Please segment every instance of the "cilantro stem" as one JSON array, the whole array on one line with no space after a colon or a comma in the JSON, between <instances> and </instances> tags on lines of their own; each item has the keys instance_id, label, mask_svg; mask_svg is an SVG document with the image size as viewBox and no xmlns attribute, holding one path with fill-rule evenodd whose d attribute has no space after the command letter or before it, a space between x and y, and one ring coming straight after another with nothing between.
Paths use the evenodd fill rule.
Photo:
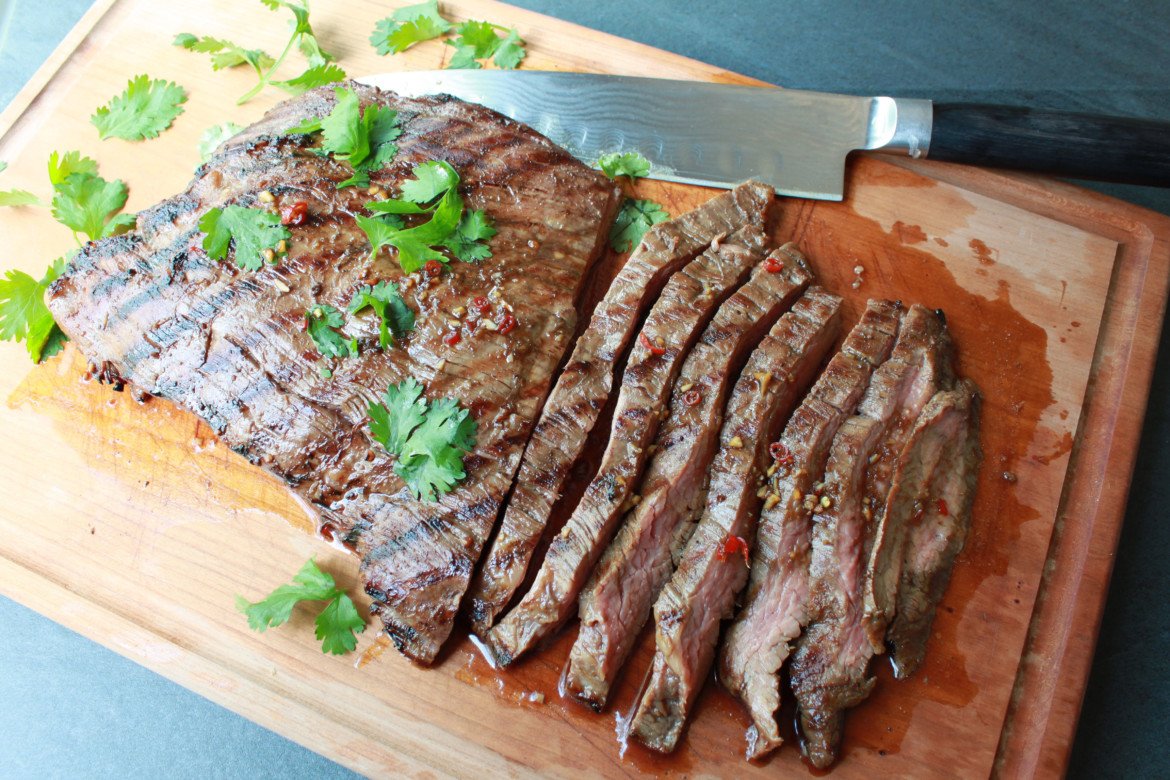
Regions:
<instances>
[{"instance_id":1,"label":"cilantro stem","mask_svg":"<svg viewBox=\"0 0 1170 780\"><path fill-rule=\"evenodd\" d=\"M258 83L250 90L237 100L237 105L241 105L247 102L258 94L264 88L269 84L272 77L287 57L300 37L300 32L292 36L282 52L267 72L262 74Z\"/></svg>"}]
</instances>

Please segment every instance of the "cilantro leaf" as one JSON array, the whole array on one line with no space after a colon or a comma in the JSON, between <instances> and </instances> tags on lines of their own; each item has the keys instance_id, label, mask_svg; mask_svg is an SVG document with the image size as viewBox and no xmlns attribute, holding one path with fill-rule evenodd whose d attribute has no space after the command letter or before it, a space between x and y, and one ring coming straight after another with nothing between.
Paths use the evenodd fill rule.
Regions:
<instances>
[{"instance_id":1,"label":"cilantro leaf","mask_svg":"<svg viewBox=\"0 0 1170 780\"><path fill-rule=\"evenodd\" d=\"M45 204L40 197L29 191L20 189L14 189L14 190L0 191L0 207L44 206Z\"/></svg>"},{"instance_id":2,"label":"cilantro leaf","mask_svg":"<svg viewBox=\"0 0 1170 780\"><path fill-rule=\"evenodd\" d=\"M609 239L614 250L620 252L629 251L641 241L645 233L654 225L670 218L669 214L658 204L652 201L626 198L622 205L611 229Z\"/></svg>"},{"instance_id":3,"label":"cilantro leaf","mask_svg":"<svg viewBox=\"0 0 1170 780\"><path fill-rule=\"evenodd\" d=\"M302 94L310 89L344 80L348 77L344 70L336 64L328 63L323 64L312 67L292 79L280 81L271 81L272 84L294 95Z\"/></svg>"},{"instance_id":4,"label":"cilantro leaf","mask_svg":"<svg viewBox=\"0 0 1170 780\"><path fill-rule=\"evenodd\" d=\"M516 69L527 54L523 40L515 29L509 29L506 36L497 49L493 57L493 61L500 69Z\"/></svg>"},{"instance_id":5,"label":"cilantro leaf","mask_svg":"<svg viewBox=\"0 0 1170 780\"><path fill-rule=\"evenodd\" d=\"M339 591L315 619L315 637L322 641L322 652L336 655L340 655L353 651L357 644L356 633L360 633L366 625L349 596Z\"/></svg>"},{"instance_id":6,"label":"cilantro leaf","mask_svg":"<svg viewBox=\"0 0 1170 780\"><path fill-rule=\"evenodd\" d=\"M397 249L399 265L408 273L416 271L431 259L446 263L448 258L434 247L448 247L461 259L465 259L453 248L458 247L466 254L478 254L484 256L481 250L472 250L464 247L465 242L456 234L463 220L464 202L458 192L459 176L449 164L443 161L429 161L416 166L412 171L414 178L402 184L402 198L368 202L366 208L376 214L389 215L430 213L432 219L409 228L393 227L384 219L370 219L358 215L357 220L371 242L373 257L385 246L392 246ZM473 227L477 231L482 231L485 227L477 222ZM433 205L424 205L437 199Z\"/></svg>"},{"instance_id":7,"label":"cilantro leaf","mask_svg":"<svg viewBox=\"0 0 1170 780\"><path fill-rule=\"evenodd\" d=\"M241 597L237 597L237 608L247 616L249 625L254 630L262 632L269 628L284 624L289 620L293 607L302 600L319 601L332 599L338 591L333 577L319 568L311 558L294 576L291 583L280 586L262 600L254 603L249 602Z\"/></svg>"},{"instance_id":8,"label":"cilantro leaf","mask_svg":"<svg viewBox=\"0 0 1170 780\"><path fill-rule=\"evenodd\" d=\"M358 355L357 339L347 337L336 330L344 325L344 316L340 311L330 305L318 304L305 312L308 333L322 356L344 358Z\"/></svg>"},{"instance_id":9,"label":"cilantro leaf","mask_svg":"<svg viewBox=\"0 0 1170 780\"><path fill-rule=\"evenodd\" d=\"M238 595L236 599L237 609L246 615L250 629L260 632L288 622L295 606L302 601L328 601L315 620L315 635L322 643L322 653L341 654L352 651L356 645L356 634L364 630L365 624L349 596L337 586L333 577L319 568L313 559L309 559L289 584L283 585L258 602L250 602Z\"/></svg>"},{"instance_id":10,"label":"cilantro leaf","mask_svg":"<svg viewBox=\"0 0 1170 780\"><path fill-rule=\"evenodd\" d=\"M425 501L436 501L439 494L450 492L458 481L464 478L463 456L472 450L476 443L477 424L455 398L444 398L431 403L422 398L422 387L413 378L390 387L384 397L385 405L372 403L369 409L371 435L396 458L395 471L404 481L415 497Z\"/></svg>"},{"instance_id":11,"label":"cilantro leaf","mask_svg":"<svg viewBox=\"0 0 1170 780\"><path fill-rule=\"evenodd\" d=\"M50 283L63 273L65 265L64 258L59 258L47 270L40 282L22 271L9 270L0 282L0 340L11 341L23 341L32 360L37 363L59 351L66 338L57 326L44 301L44 295Z\"/></svg>"},{"instance_id":12,"label":"cilantro leaf","mask_svg":"<svg viewBox=\"0 0 1170 780\"><path fill-rule=\"evenodd\" d=\"M422 398L423 386L411 377L395 385L390 385L383 397L384 404L371 403L368 410L371 419L370 428L372 436L390 452L396 454L402 452L408 439L413 432L424 421L428 406L427 401Z\"/></svg>"},{"instance_id":13,"label":"cilantro leaf","mask_svg":"<svg viewBox=\"0 0 1170 780\"><path fill-rule=\"evenodd\" d=\"M190 51L211 54L212 69L216 71L245 64L249 65L259 76L267 69L272 67L275 62L273 58L262 50L245 48L229 41L208 36L199 37L188 33L180 33L175 38L172 44Z\"/></svg>"},{"instance_id":14,"label":"cilantro leaf","mask_svg":"<svg viewBox=\"0 0 1170 780\"><path fill-rule=\"evenodd\" d=\"M223 143L244 129L241 125L231 122L226 122L206 128L199 140L198 149L201 163L207 163Z\"/></svg>"},{"instance_id":15,"label":"cilantro leaf","mask_svg":"<svg viewBox=\"0 0 1170 780\"><path fill-rule=\"evenodd\" d=\"M403 182L401 186L402 199L415 204L428 203L438 198L458 184L459 176L447 162L431 160L417 165L412 171L413 178Z\"/></svg>"},{"instance_id":16,"label":"cilantro leaf","mask_svg":"<svg viewBox=\"0 0 1170 780\"><path fill-rule=\"evenodd\" d=\"M465 213L454 232L442 244L460 260L466 262L474 262L489 258L493 255L487 244L483 243L496 235L497 231L492 225L490 219L483 210L474 210Z\"/></svg>"},{"instance_id":17,"label":"cilantro leaf","mask_svg":"<svg viewBox=\"0 0 1170 780\"><path fill-rule=\"evenodd\" d=\"M255 271L262 267L264 250L275 248L281 240L290 238L292 234L281 224L279 215L262 209L230 205L224 208L212 208L200 219L199 227L206 235L201 245L214 260L225 260L230 244L235 245L235 263L243 269Z\"/></svg>"},{"instance_id":18,"label":"cilantro leaf","mask_svg":"<svg viewBox=\"0 0 1170 780\"><path fill-rule=\"evenodd\" d=\"M57 221L76 232L85 234L92 241L115 234L128 226L127 220L134 220L132 215L115 215L125 204L128 194L127 186L120 179L110 182L95 174L83 172L68 174L55 188L52 204L52 215Z\"/></svg>"},{"instance_id":19,"label":"cilantro leaf","mask_svg":"<svg viewBox=\"0 0 1170 780\"><path fill-rule=\"evenodd\" d=\"M397 9L390 16L379 21L369 39L379 55L386 55L403 51L416 43L436 38L449 31L452 27L451 23L442 17L439 11L437 0L426 2Z\"/></svg>"},{"instance_id":20,"label":"cilantro leaf","mask_svg":"<svg viewBox=\"0 0 1170 780\"><path fill-rule=\"evenodd\" d=\"M8 163L4 161L0 161L0 174L8 168Z\"/></svg>"},{"instance_id":21,"label":"cilantro leaf","mask_svg":"<svg viewBox=\"0 0 1170 780\"><path fill-rule=\"evenodd\" d=\"M90 158L81 156L79 151L70 151L63 154L54 151L50 153L48 167L50 182L54 187L58 186L73 174L81 174L98 175L97 163Z\"/></svg>"},{"instance_id":22,"label":"cilantro leaf","mask_svg":"<svg viewBox=\"0 0 1170 780\"><path fill-rule=\"evenodd\" d=\"M475 69L483 67L478 60L492 58L497 67L505 69L515 69L526 56L523 40L515 30L483 21L470 20L463 23L456 29L458 37L445 41L449 45L455 47L456 51L446 66L450 69L470 68ZM501 38L496 30L502 30L506 35Z\"/></svg>"},{"instance_id":23,"label":"cilantro leaf","mask_svg":"<svg viewBox=\"0 0 1170 780\"><path fill-rule=\"evenodd\" d=\"M348 307L349 312L355 314L368 307L373 309L380 321L379 347L384 350L393 344L395 338L402 338L414 327L415 317L413 312L402 298L396 284L380 282L373 287L363 286L356 291Z\"/></svg>"},{"instance_id":24,"label":"cilantro leaf","mask_svg":"<svg viewBox=\"0 0 1170 780\"><path fill-rule=\"evenodd\" d=\"M159 79L152 80L144 74L130 80L125 91L114 98L105 106L98 108L91 118L91 123L97 128L102 139L114 137L132 141L154 138L170 126L183 111L182 104L187 101L187 91L176 84Z\"/></svg>"},{"instance_id":25,"label":"cilantro leaf","mask_svg":"<svg viewBox=\"0 0 1170 780\"><path fill-rule=\"evenodd\" d=\"M626 176L632 179L645 177L649 175L651 168L651 164L644 156L637 152L631 152L621 153L616 152L602 155L597 162L598 166L607 177L614 179L620 176Z\"/></svg>"},{"instance_id":26,"label":"cilantro leaf","mask_svg":"<svg viewBox=\"0 0 1170 780\"><path fill-rule=\"evenodd\" d=\"M286 132L293 133L322 133L321 152L347 162L355 169L355 175L337 184L338 188L369 185L369 171L382 168L397 155L398 147L394 142L401 134L396 111L382 106L370 105L362 110L356 91L339 87L335 90L336 102L329 114L323 117L306 119Z\"/></svg>"}]
</instances>

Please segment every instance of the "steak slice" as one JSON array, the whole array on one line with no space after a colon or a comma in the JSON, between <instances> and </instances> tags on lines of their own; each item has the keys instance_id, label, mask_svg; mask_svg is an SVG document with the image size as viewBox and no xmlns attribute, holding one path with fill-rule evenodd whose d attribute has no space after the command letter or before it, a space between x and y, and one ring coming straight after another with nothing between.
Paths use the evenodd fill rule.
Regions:
<instances>
[{"instance_id":1,"label":"steak slice","mask_svg":"<svg viewBox=\"0 0 1170 780\"><path fill-rule=\"evenodd\" d=\"M821 769L835 761L843 723L843 712L868 696L874 682L866 672L873 653L863 625L863 576L873 532L872 518L881 510L889 490L888 474L907 440L918 414L941 384L950 381L950 341L940 317L916 304L907 312L890 358L877 369L855 415L844 422L834 439L827 464L822 494L814 501L814 526L810 576L809 623L792 658L791 680L799 710L799 720L809 761Z\"/></svg>"},{"instance_id":2,"label":"steak slice","mask_svg":"<svg viewBox=\"0 0 1170 780\"><path fill-rule=\"evenodd\" d=\"M838 333L841 299L814 286L776 324L752 354L730 397L720 435L719 448L709 470L710 477L703 514L682 554L680 563L654 604L656 650L648 682L630 723L630 734L652 749L667 753L676 747L691 707L706 678L715 650L721 619L730 616L735 597L748 577L747 555L762 497L759 493L771 443L779 433L793 406L815 375Z\"/></svg>"},{"instance_id":3,"label":"steak slice","mask_svg":"<svg viewBox=\"0 0 1170 780\"><path fill-rule=\"evenodd\" d=\"M748 732L748 758L759 758L782 744L775 715L780 703L780 669L807 620L812 511L832 440L842 422L852 415L870 380L874 368L888 358L902 317L900 305L873 299L785 428L774 456L773 479L760 520L752 557L752 567L743 607L725 632L719 659L719 679L748 707L753 723Z\"/></svg>"},{"instance_id":4,"label":"steak slice","mask_svg":"<svg viewBox=\"0 0 1170 780\"><path fill-rule=\"evenodd\" d=\"M979 439L981 396L976 386L968 380L960 380L954 390L940 392L929 402L915 428L932 427L931 436L941 438L941 457L931 477L924 499L919 522L908 528L900 582L897 593L897 612L887 631L886 640L893 645L894 675L901 680L916 671L922 662L936 609L946 590L955 559L963 547L969 530L978 472L982 457Z\"/></svg>"},{"instance_id":5,"label":"steak slice","mask_svg":"<svg viewBox=\"0 0 1170 780\"><path fill-rule=\"evenodd\" d=\"M727 396L750 350L811 282L812 276L802 256L787 246L773 251L766 262L757 266L749 280L722 305L684 363L671 395L670 411L655 439L653 456L640 486L641 501L626 517L580 596L580 626L564 681L565 691L598 710L604 706L610 687L651 610L655 597L673 570L671 550L685 544L696 509L701 508L707 468L713 456Z\"/></svg>"},{"instance_id":6,"label":"steak slice","mask_svg":"<svg viewBox=\"0 0 1170 780\"><path fill-rule=\"evenodd\" d=\"M49 305L57 322L93 363L200 415L233 450L285 480L322 523L322 531L356 548L369 591L389 634L404 653L423 663L431 661L450 631L456 609L510 482L537 412L575 329L574 298L592 261L602 250L619 194L611 183L532 130L485 108L446 97L411 99L349 83L365 106L374 103L396 109L402 132L395 161L372 175L373 184L395 193L414 165L434 158L448 161L462 176L461 192L469 208L485 208L497 228L492 257L477 264L452 261L438 278L403 273L391 249L370 260L370 244L353 219L371 197L365 190L335 186L353 173L348 165L315 153L313 136L286 132L305 118L329 113L336 99L332 87L315 90L281 104L223 148L183 193L139 214L137 231L86 246L49 292ZM467 478L434 504L417 501L393 471L393 462L367 433L367 406L389 386L411 376L425 385L428 398L453 397L478 421L478 443L464 461ZM308 206L303 223L292 227L287 258L254 272L210 259L200 248L198 221L208 209L232 204L273 209L297 202ZM417 319L413 333L388 350L378 350L378 323L369 313L352 317L345 329L361 343L361 356L331 362L332 376L322 376L320 355L302 326L307 308L323 303L343 310L359 285L397 282ZM487 295L513 308L518 324L511 333L464 328L460 344L444 344L451 311L476 296Z\"/></svg>"},{"instance_id":7,"label":"steak slice","mask_svg":"<svg viewBox=\"0 0 1170 780\"><path fill-rule=\"evenodd\" d=\"M684 359L721 303L735 291L762 257L765 237L757 225L740 229L699 256L671 278L646 319L628 360L614 414L609 441L598 471L563 529L552 541L530 590L487 635L497 661L506 666L562 624L575 607L577 596L598 557L603 552L624 509L628 509L670 395L670 391Z\"/></svg>"},{"instance_id":8,"label":"steak slice","mask_svg":"<svg viewBox=\"0 0 1170 780\"><path fill-rule=\"evenodd\" d=\"M538 546L554 506L612 390L614 368L644 314L656 300L668 278L706 249L714 239L745 225L763 225L766 210L773 200L774 190L759 182L747 182L731 191L718 195L690 212L652 227L623 267L598 305L547 401L524 454L518 478L496 536L485 555L469 595L469 609L475 630L483 636L508 604L523 581L532 556Z\"/></svg>"}]
</instances>

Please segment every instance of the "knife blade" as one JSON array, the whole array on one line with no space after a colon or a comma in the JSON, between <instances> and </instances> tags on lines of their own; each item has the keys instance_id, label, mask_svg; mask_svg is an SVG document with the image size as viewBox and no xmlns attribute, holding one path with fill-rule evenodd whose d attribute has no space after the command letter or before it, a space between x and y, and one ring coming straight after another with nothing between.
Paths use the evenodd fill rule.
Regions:
<instances>
[{"instance_id":1,"label":"knife blade","mask_svg":"<svg viewBox=\"0 0 1170 780\"><path fill-rule=\"evenodd\" d=\"M752 177L768 183L782 195L833 200L844 198L846 156L855 151L875 151L1113 181L1170 186L1170 124L1133 119L1105 117L999 106L937 105L925 99L841 95L800 90L581 73L534 71L443 70L394 72L360 78L360 82L409 97L446 94L484 105L530 126L590 165L607 152L637 151L652 162L652 178L725 188Z\"/></svg>"}]
</instances>

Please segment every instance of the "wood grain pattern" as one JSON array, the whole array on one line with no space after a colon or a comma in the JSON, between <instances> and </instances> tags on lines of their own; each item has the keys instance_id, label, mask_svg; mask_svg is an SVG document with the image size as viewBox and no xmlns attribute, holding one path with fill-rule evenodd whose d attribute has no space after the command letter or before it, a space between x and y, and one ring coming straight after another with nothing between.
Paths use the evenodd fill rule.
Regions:
<instances>
[{"instance_id":1,"label":"wood grain pattern","mask_svg":"<svg viewBox=\"0 0 1170 780\"><path fill-rule=\"evenodd\" d=\"M1144 410L1170 274L1170 220L1062 183L938 164L865 158L851 165L845 203L783 201L773 233L798 241L829 288L846 295L851 316L868 296L886 295L944 307L959 345L963 368L987 393L983 443L988 456L977 498L975 528L939 617L925 668L908 683L896 684L882 665L878 693L850 717L840 776L1058 775L1065 764L1087 675ZM742 762L743 712L714 685L708 686L682 751L664 763L632 748L619 758L612 713L598 716L559 700L555 684L574 632L568 629L542 653L498 676L461 640L435 670L417 670L391 651L365 665L320 655L305 612L281 629L253 635L233 608L234 593L255 597L283 581L312 554L346 586L356 586L357 562L312 537L306 514L277 482L225 450L202 422L159 399L139 406L127 395L81 381L85 360L74 350L31 370L21 347L0 344L1 466L8 475L7 510L0 519L0 591L238 712L365 774L555 774L636 775L643 772L762 775L800 768L796 750L787 745L764 767ZM196 162L196 140L205 127L226 120L248 123L280 97L269 93L240 108L233 101L250 86L244 72L212 73L204 58L168 46L177 31L221 35L276 51L284 26L257 4L109 0L89 15L0 120L0 158L12 162L0 185L48 192L44 166L49 150L79 148L132 185L130 208L140 208L183 188ZM488 18L517 26L531 45L527 66L752 83L718 69L504 5L477 0L444 6L456 18ZM186 112L160 139L140 144L98 140L87 116L141 71L183 83L192 93ZM388 4L368 0L316 0L314 26L351 74L440 66L451 49L432 41L392 58L379 58L364 39ZM8 238L5 265L37 273L73 240L40 209L0 211L0 230ZM678 213L710 196L699 188L646 181L638 190ZM650 654L646 635L616 694L617 712L629 707ZM368 630L358 649L381 646Z\"/></svg>"}]
</instances>

